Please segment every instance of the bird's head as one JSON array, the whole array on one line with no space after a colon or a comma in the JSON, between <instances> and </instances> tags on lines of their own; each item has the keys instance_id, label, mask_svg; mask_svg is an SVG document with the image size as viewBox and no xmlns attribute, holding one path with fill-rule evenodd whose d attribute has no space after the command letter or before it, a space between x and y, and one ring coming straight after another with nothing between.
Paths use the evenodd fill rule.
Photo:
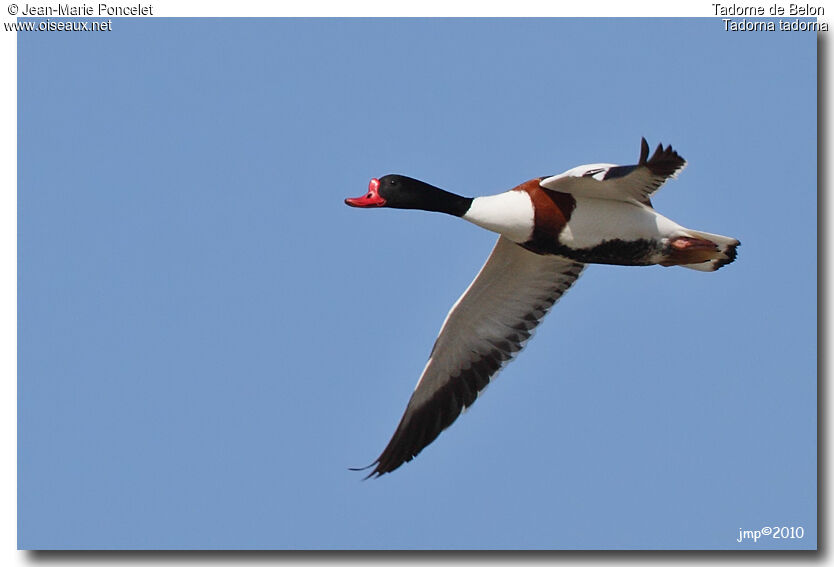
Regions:
<instances>
[{"instance_id":1,"label":"bird's head","mask_svg":"<svg viewBox=\"0 0 834 567\"><path fill-rule=\"evenodd\" d=\"M396 174L390 174L377 179L371 179L367 193L359 197L345 199L346 204L353 207L367 208L384 207L407 209L424 209L435 210L430 207L440 194L446 193L437 188L416 179Z\"/></svg>"}]
</instances>

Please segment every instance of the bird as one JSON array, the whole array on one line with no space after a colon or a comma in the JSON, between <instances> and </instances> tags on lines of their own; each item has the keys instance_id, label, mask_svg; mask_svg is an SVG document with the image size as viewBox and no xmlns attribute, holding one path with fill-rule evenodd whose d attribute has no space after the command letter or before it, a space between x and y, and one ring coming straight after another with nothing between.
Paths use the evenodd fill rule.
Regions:
<instances>
[{"instance_id":1,"label":"bird","mask_svg":"<svg viewBox=\"0 0 834 567\"><path fill-rule=\"evenodd\" d=\"M344 199L349 207L415 209L453 215L499 235L495 246L479 273L448 312L393 437L376 460L360 470L374 469L364 478L383 476L413 459L472 405L498 373L523 348L547 312L577 280L587 264L679 266L705 272L713 272L736 260L738 239L685 228L654 210L650 198L668 179L676 177L688 163L670 146L659 144L650 157L647 139L642 138L638 164L623 166L605 163L581 165L557 175L534 178L505 192L488 196L464 197L410 177L394 174L371 179L366 195Z\"/></svg>"}]
</instances>

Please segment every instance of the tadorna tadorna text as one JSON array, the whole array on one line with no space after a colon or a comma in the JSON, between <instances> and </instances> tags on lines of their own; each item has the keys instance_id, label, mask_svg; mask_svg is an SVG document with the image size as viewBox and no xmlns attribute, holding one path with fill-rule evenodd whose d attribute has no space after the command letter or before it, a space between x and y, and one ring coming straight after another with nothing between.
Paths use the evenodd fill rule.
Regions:
<instances>
[{"instance_id":1,"label":"tadorna tadorna text","mask_svg":"<svg viewBox=\"0 0 834 567\"><path fill-rule=\"evenodd\" d=\"M659 145L650 158L648 143L643 139L637 165L590 164L577 167L558 175L533 179L499 195L471 198L463 197L408 177L394 174L371 180L367 195L344 200L350 207L384 207L433 211L454 215L500 235L494 249L477 276L449 312L394 435L374 464L369 477L391 472L420 453L473 402L505 364L521 350L544 315L579 276L587 263L639 266L651 265L680 266L702 271L714 271L736 259L737 239L688 229L654 211L649 197L668 179L677 175L687 163L672 148Z\"/></svg>"}]
</instances>

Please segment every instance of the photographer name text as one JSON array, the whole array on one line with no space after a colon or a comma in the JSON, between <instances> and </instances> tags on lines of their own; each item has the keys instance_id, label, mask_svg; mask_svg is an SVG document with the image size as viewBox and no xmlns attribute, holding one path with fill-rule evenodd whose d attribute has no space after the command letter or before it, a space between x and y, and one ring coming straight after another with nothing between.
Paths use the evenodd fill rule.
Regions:
<instances>
[{"instance_id":1,"label":"photographer name text","mask_svg":"<svg viewBox=\"0 0 834 567\"><path fill-rule=\"evenodd\" d=\"M121 16L153 16L153 5L138 4L129 6L113 5L103 3L95 4L84 4L76 5L65 3L54 5L35 5L25 4L23 8L18 15L24 17L51 16L78 16L82 17Z\"/></svg>"}]
</instances>

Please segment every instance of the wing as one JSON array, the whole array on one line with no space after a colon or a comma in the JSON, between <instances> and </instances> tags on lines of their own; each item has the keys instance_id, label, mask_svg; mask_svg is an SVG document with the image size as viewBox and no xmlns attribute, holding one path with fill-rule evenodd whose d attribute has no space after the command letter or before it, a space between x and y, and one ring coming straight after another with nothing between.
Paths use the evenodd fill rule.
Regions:
<instances>
[{"instance_id":1,"label":"wing","mask_svg":"<svg viewBox=\"0 0 834 567\"><path fill-rule=\"evenodd\" d=\"M686 161L669 146L665 148L660 143L652 156L648 159L649 147L644 137L641 141L641 154L637 165L623 166L608 164L592 164L577 167L559 175L543 179L539 184L545 188L579 196L628 201L632 200L651 207L650 196L662 186L666 180L677 175L686 166Z\"/></svg>"},{"instance_id":2,"label":"wing","mask_svg":"<svg viewBox=\"0 0 834 567\"><path fill-rule=\"evenodd\" d=\"M378 459L366 469L376 465L370 476L378 476L394 470L414 457L428 445L468 407L472 404L501 368L521 350L540 321L551 307L579 276L585 265L560 256L534 254L502 236L476 278L454 305L444 321L429 358L395 433Z\"/></svg>"}]
</instances>

